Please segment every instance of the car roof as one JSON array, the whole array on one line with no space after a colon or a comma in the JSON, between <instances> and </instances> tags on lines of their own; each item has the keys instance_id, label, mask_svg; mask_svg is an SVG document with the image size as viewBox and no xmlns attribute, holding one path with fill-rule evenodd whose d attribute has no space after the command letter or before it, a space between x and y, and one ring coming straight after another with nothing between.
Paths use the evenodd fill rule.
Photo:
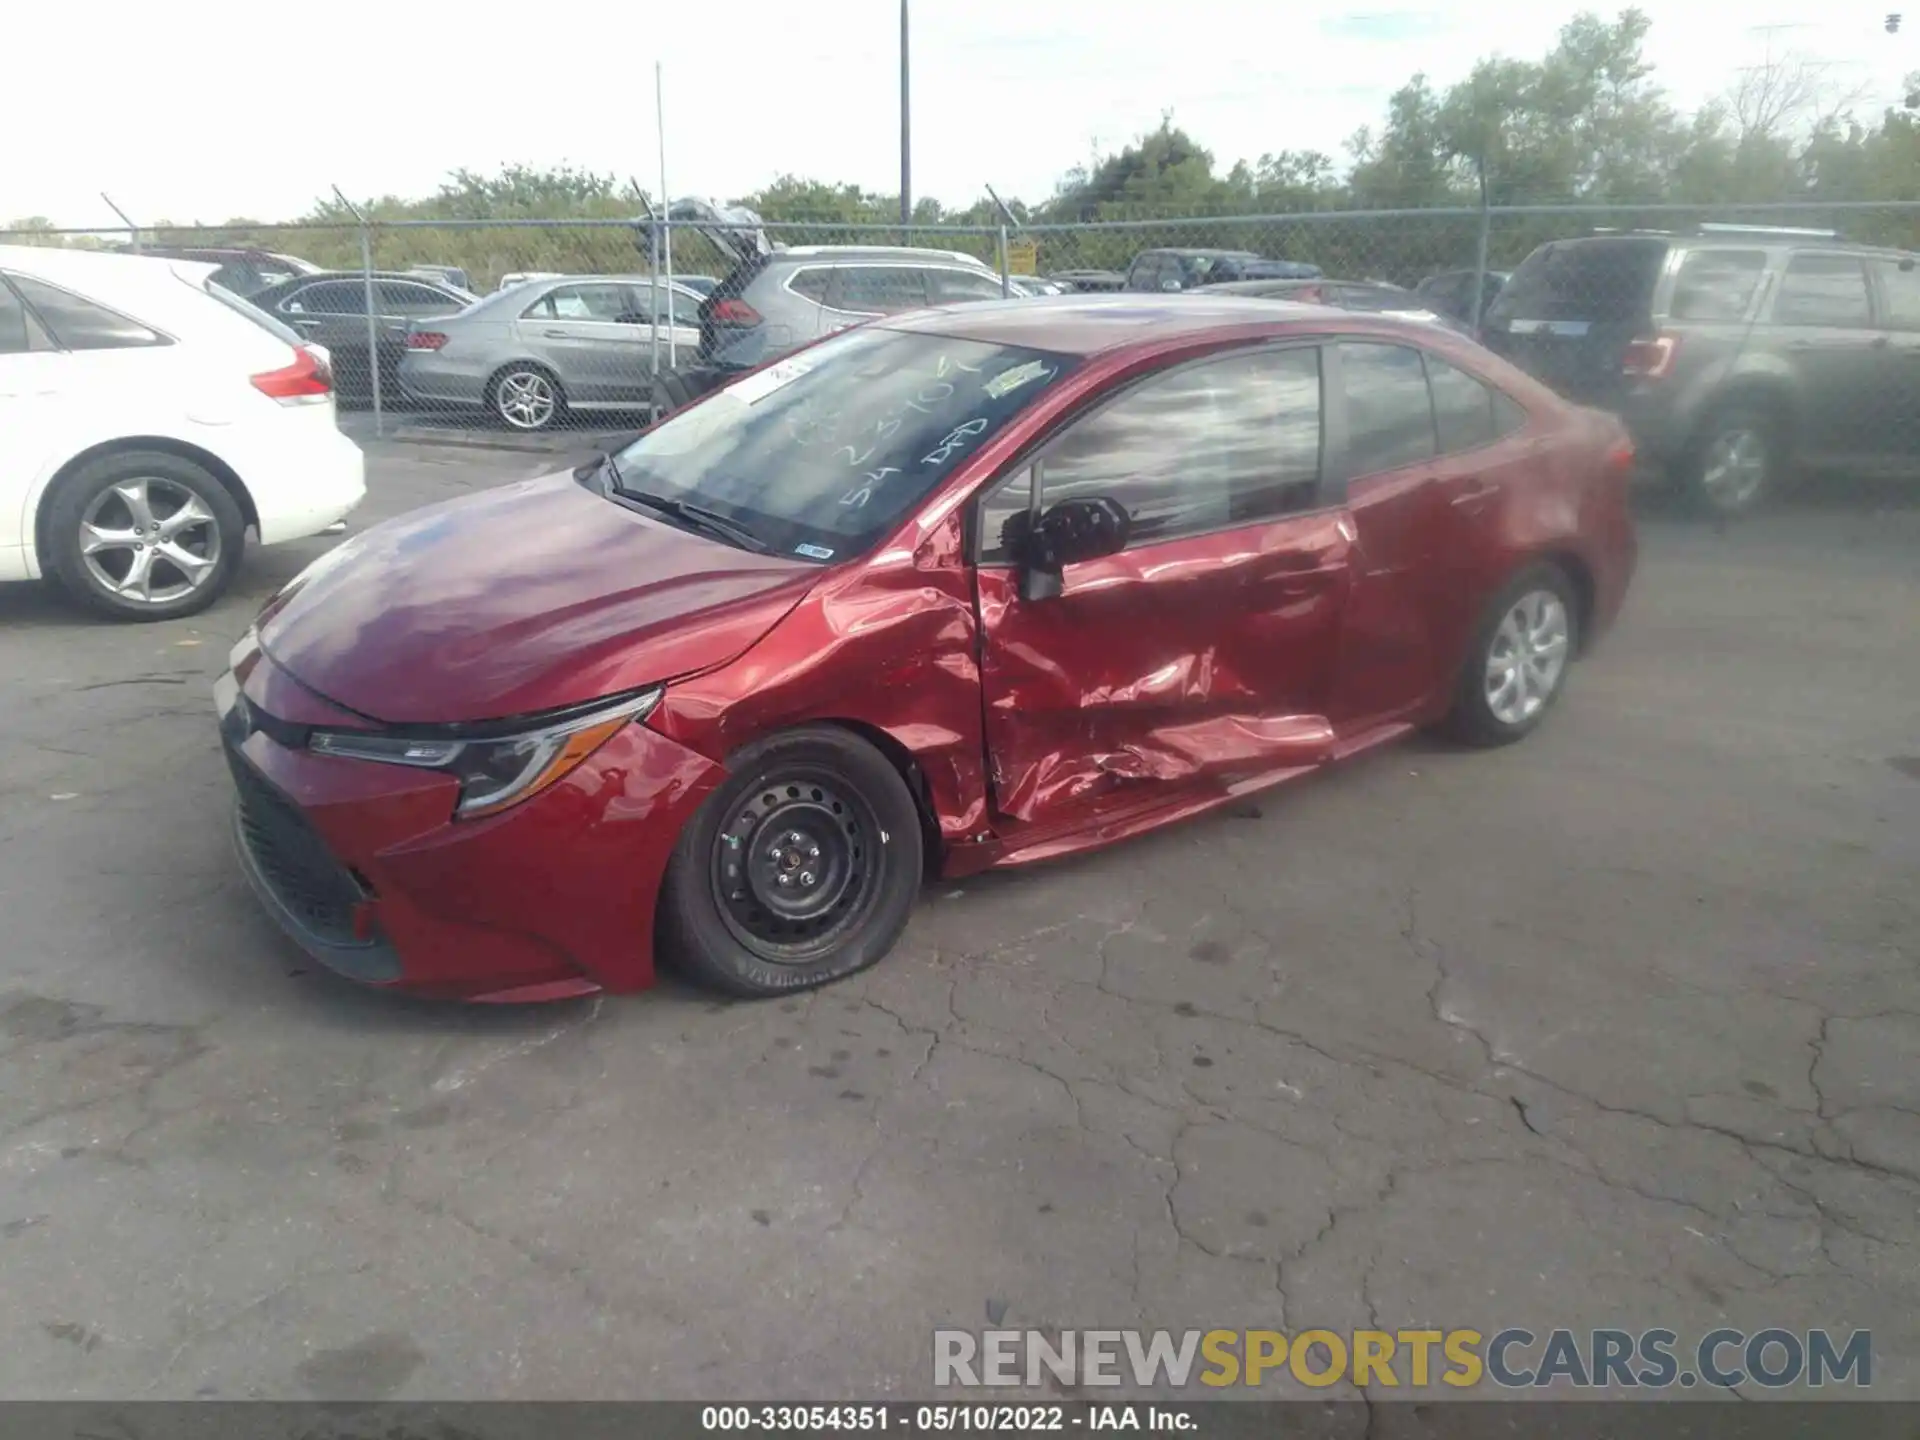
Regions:
<instances>
[{"instance_id":1,"label":"car roof","mask_svg":"<svg viewBox=\"0 0 1920 1440\"><path fill-rule=\"evenodd\" d=\"M782 260L891 259L913 259L946 263L958 262L971 267L989 268L980 258L961 252L901 246L824 245L804 245L784 248L767 257L771 263Z\"/></svg>"},{"instance_id":2,"label":"car roof","mask_svg":"<svg viewBox=\"0 0 1920 1440\"><path fill-rule=\"evenodd\" d=\"M1088 357L1148 340L1175 340L1260 326L1279 330L1304 322L1346 326L1355 320L1352 312L1321 306L1199 291L1169 297L1132 293L1082 294L985 301L916 313L885 321L883 327L1057 352Z\"/></svg>"},{"instance_id":3,"label":"car roof","mask_svg":"<svg viewBox=\"0 0 1920 1440\"><path fill-rule=\"evenodd\" d=\"M164 284L178 275L200 276L212 273L217 267L206 262L174 256L153 256L53 246L0 246L0 267L56 283L85 289L89 284L106 284L120 290Z\"/></svg>"},{"instance_id":4,"label":"car roof","mask_svg":"<svg viewBox=\"0 0 1920 1440\"><path fill-rule=\"evenodd\" d=\"M1176 247L1154 247L1140 252L1141 255L1171 255L1181 257L1226 257L1262 259L1254 252L1242 249L1174 246Z\"/></svg>"}]
</instances>

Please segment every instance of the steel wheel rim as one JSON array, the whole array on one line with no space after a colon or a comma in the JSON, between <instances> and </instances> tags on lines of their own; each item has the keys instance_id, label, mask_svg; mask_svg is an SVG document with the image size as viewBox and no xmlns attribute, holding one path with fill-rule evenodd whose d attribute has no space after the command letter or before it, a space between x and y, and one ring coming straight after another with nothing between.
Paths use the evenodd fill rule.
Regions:
<instances>
[{"instance_id":1,"label":"steel wheel rim","mask_svg":"<svg viewBox=\"0 0 1920 1440\"><path fill-rule=\"evenodd\" d=\"M496 390L496 406L503 419L516 428L539 429L551 420L557 407L557 398L552 382L537 372L511 372L501 379Z\"/></svg>"},{"instance_id":2,"label":"steel wheel rim","mask_svg":"<svg viewBox=\"0 0 1920 1440\"><path fill-rule=\"evenodd\" d=\"M1764 485L1767 460L1765 439L1754 429L1742 427L1720 432L1707 446L1702 465L1702 487L1721 505L1736 506L1750 502Z\"/></svg>"},{"instance_id":3,"label":"steel wheel rim","mask_svg":"<svg viewBox=\"0 0 1920 1440\"><path fill-rule=\"evenodd\" d=\"M1488 649L1484 678L1486 702L1495 719L1507 726L1521 725L1538 714L1554 696L1564 676L1571 643L1570 617L1564 601L1552 591L1543 589L1526 592L1503 615Z\"/></svg>"},{"instance_id":4,"label":"steel wheel rim","mask_svg":"<svg viewBox=\"0 0 1920 1440\"><path fill-rule=\"evenodd\" d=\"M118 599L138 605L164 605L190 597L211 583L220 563L223 543L218 519L191 486L165 477L145 476L120 481L99 493L88 506L79 526L80 556L92 582Z\"/></svg>"},{"instance_id":5,"label":"steel wheel rim","mask_svg":"<svg viewBox=\"0 0 1920 1440\"><path fill-rule=\"evenodd\" d=\"M805 964L833 951L868 917L878 900L883 869L882 832L870 805L843 779L820 770L794 768L773 773L736 802L713 842L710 871L713 896L719 915L732 937L758 958L773 964Z\"/></svg>"}]
</instances>

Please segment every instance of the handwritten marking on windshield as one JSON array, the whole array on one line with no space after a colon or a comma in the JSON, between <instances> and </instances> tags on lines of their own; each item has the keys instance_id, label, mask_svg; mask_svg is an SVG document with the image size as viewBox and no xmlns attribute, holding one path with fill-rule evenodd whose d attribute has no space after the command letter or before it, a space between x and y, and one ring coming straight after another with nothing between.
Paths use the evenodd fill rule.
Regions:
<instances>
[{"instance_id":1,"label":"handwritten marking on windshield","mask_svg":"<svg viewBox=\"0 0 1920 1440\"><path fill-rule=\"evenodd\" d=\"M896 467L883 467L864 476L865 484L847 493L839 502L843 506L853 508L864 506L870 498L875 487L883 483L888 476L903 473Z\"/></svg>"},{"instance_id":2,"label":"handwritten marking on windshield","mask_svg":"<svg viewBox=\"0 0 1920 1440\"><path fill-rule=\"evenodd\" d=\"M924 414L931 413L927 406L952 397L956 389L951 383L939 382L932 386L920 391L911 399L905 402L906 407Z\"/></svg>"},{"instance_id":3,"label":"handwritten marking on windshield","mask_svg":"<svg viewBox=\"0 0 1920 1440\"><path fill-rule=\"evenodd\" d=\"M953 428L935 449L922 459L922 465L937 465L945 463L955 453L964 447L968 440L984 431L989 422L986 417L977 417Z\"/></svg>"}]
</instances>

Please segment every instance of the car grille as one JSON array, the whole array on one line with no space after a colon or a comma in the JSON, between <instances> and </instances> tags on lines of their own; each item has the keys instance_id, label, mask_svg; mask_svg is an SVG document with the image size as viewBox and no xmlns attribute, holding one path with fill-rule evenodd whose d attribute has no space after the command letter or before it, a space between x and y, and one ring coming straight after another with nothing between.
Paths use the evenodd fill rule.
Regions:
<instances>
[{"instance_id":1,"label":"car grille","mask_svg":"<svg viewBox=\"0 0 1920 1440\"><path fill-rule=\"evenodd\" d=\"M293 804L255 772L247 761L228 747L227 756L238 793L240 835L257 870L284 909L317 940L337 947L369 944L369 937L355 934L354 909L368 896L361 886L331 853L323 839Z\"/></svg>"}]
</instances>

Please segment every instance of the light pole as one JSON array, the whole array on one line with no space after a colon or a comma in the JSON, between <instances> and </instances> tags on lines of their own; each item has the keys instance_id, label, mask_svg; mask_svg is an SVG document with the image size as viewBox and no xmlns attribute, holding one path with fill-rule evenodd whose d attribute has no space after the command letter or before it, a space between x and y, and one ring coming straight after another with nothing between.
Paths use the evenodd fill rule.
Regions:
<instances>
[{"instance_id":1,"label":"light pole","mask_svg":"<svg viewBox=\"0 0 1920 1440\"><path fill-rule=\"evenodd\" d=\"M902 226L910 225L912 211L911 182L910 66L909 59L909 0L900 0L900 217Z\"/></svg>"}]
</instances>

